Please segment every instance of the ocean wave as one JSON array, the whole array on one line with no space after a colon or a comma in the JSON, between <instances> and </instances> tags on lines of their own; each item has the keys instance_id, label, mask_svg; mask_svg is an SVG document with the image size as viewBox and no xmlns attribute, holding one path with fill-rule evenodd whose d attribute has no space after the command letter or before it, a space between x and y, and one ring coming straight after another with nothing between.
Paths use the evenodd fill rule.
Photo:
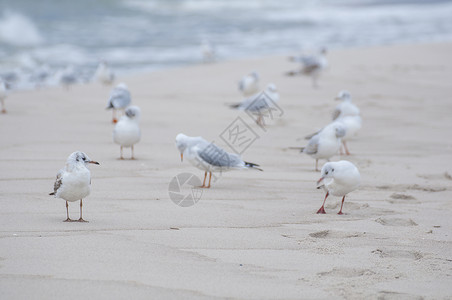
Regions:
<instances>
[{"instance_id":1,"label":"ocean wave","mask_svg":"<svg viewBox=\"0 0 452 300\"><path fill-rule=\"evenodd\" d=\"M0 42L16 46L31 46L38 45L44 42L44 40L37 27L29 18L24 15L12 11L6 10L0 20Z\"/></svg>"}]
</instances>

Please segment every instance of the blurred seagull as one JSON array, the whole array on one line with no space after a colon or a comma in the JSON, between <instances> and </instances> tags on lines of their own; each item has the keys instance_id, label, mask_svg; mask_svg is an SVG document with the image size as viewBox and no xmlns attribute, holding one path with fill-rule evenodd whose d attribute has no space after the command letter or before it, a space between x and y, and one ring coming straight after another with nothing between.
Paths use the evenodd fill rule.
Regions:
<instances>
[{"instance_id":1,"label":"blurred seagull","mask_svg":"<svg viewBox=\"0 0 452 300\"><path fill-rule=\"evenodd\" d=\"M261 92L247 98L242 101L242 102L230 105L230 107L235 109L247 111L258 116L256 123L260 126L264 126L264 115L270 111L278 109L275 106L279 99L279 94L275 85L271 83L267 86L265 90Z\"/></svg>"},{"instance_id":2,"label":"blurred seagull","mask_svg":"<svg viewBox=\"0 0 452 300\"><path fill-rule=\"evenodd\" d=\"M324 206L326 200L329 195L338 196L342 197L341 207L338 213L339 215L343 214L342 210L345 198L347 194L357 189L360 184L360 174L355 165L348 161L343 160L336 162L328 162L322 167L321 174L321 178L317 182L317 188L323 188L326 192L325 198L321 207L316 213L325 214Z\"/></svg>"},{"instance_id":3,"label":"blurred seagull","mask_svg":"<svg viewBox=\"0 0 452 300\"><path fill-rule=\"evenodd\" d=\"M58 172L54 186L54 192L48 195L53 195L57 198L61 198L66 201L67 217L66 222L74 221L69 218L68 207L68 201L72 202L80 200L80 217L77 222L86 222L82 217L82 199L86 197L90 194L90 190L91 180L90 171L87 167L88 163L100 165L99 163L90 159L84 152L76 151L71 154L68 158L65 167Z\"/></svg>"},{"instance_id":4,"label":"blurred seagull","mask_svg":"<svg viewBox=\"0 0 452 300\"><path fill-rule=\"evenodd\" d=\"M134 145L140 141L141 133L139 125L140 111L139 107L135 106L129 106L125 111L125 115L118 121L114 128L113 133L113 138L114 142L120 145L120 159L124 159L123 156L123 147L131 147L131 159L134 159Z\"/></svg>"},{"instance_id":5,"label":"blurred seagull","mask_svg":"<svg viewBox=\"0 0 452 300\"><path fill-rule=\"evenodd\" d=\"M258 92L259 90L259 77L258 73L254 71L254 72L251 73L243 77L239 82L238 89L242 92L244 96L249 96L254 94Z\"/></svg>"},{"instance_id":6,"label":"blurred seagull","mask_svg":"<svg viewBox=\"0 0 452 300\"><path fill-rule=\"evenodd\" d=\"M296 71L290 71L285 74L292 76L299 74L310 76L312 80L313 87L318 87L317 81L319 77L323 70L327 68L328 62L326 57L327 49L323 47L320 52L316 56L315 54L311 55L302 55L298 57L291 57L290 60L295 61L301 63L300 69Z\"/></svg>"},{"instance_id":7,"label":"blurred seagull","mask_svg":"<svg viewBox=\"0 0 452 300\"><path fill-rule=\"evenodd\" d=\"M201 53L203 57L203 61L206 63L213 62L215 59L215 50L213 45L212 44L212 43L205 39L205 40L202 41L201 46Z\"/></svg>"},{"instance_id":8,"label":"blurred seagull","mask_svg":"<svg viewBox=\"0 0 452 300\"><path fill-rule=\"evenodd\" d=\"M117 122L116 113L117 110L123 110L128 106L130 105L131 101L131 96L127 86L123 83L121 83L111 91L109 101L108 99L108 104L107 109L113 109L112 122L115 123Z\"/></svg>"},{"instance_id":9,"label":"blurred seagull","mask_svg":"<svg viewBox=\"0 0 452 300\"><path fill-rule=\"evenodd\" d=\"M2 108L1 113L5 113L7 112L5 107L5 103L4 102L7 97L7 89L6 84L0 77L0 98L1 106Z\"/></svg>"},{"instance_id":10,"label":"blurred seagull","mask_svg":"<svg viewBox=\"0 0 452 300\"><path fill-rule=\"evenodd\" d=\"M316 159L315 170L318 171L318 159L324 159L329 160L332 156L336 155L341 145L341 138L345 136L346 130L343 124L334 122L330 124L325 127L319 132L311 137L309 141L307 146L299 148L303 154L305 153Z\"/></svg>"},{"instance_id":11,"label":"blurred seagull","mask_svg":"<svg viewBox=\"0 0 452 300\"><path fill-rule=\"evenodd\" d=\"M210 188L211 182L212 172L223 172L232 170L247 169L256 169L262 171L257 164L246 162L241 159L239 155L226 152L226 151L212 143L210 143L201 137L190 137L181 133L176 136L176 146L180 152L182 161L185 156L191 164L201 170L205 171L205 174L203 184L200 188ZM209 172L209 182L207 186L205 185L207 175Z\"/></svg>"},{"instance_id":12,"label":"blurred seagull","mask_svg":"<svg viewBox=\"0 0 452 300\"><path fill-rule=\"evenodd\" d=\"M113 83L115 76L113 72L109 67L107 62L105 60L101 60L95 73L94 78L100 82L105 85L110 85Z\"/></svg>"},{"instance_id":13,"label":"blurred seagull","mask_svg":"<svg viewBox=\"0 0 452 300\"><path fill-rule=\"evenodd\" d=\"M343 90L338 93L338 94L335 100L340 100L341 102L342 103L338 104L333 112L332 119L334 120L347 116L355 116L360 115L360 111L358 107L354 104L352 103L351 96L350 92L346 91L347 90Z\"/></svg>"},{"instance_id":14,"label":"blurred seagull","mask_svg":"<svg viewBox=\"0 0 452 300\"><path fill-rule=\"evenodd\" d=\"M63 70L57 73L59 77L59 83L63 85L68 91L70 87L70 86L76 83L77 83L77 76L73 66L71 65L69 65Z\"/></svg>"}]
</instances>

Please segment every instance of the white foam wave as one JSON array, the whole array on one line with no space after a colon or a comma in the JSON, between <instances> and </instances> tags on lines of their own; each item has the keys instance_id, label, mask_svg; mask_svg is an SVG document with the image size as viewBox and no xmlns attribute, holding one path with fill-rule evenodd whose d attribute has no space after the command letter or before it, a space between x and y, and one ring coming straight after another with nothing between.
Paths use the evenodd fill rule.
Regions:
<instances>
[{"instance_id":1,"label":"white foam wave","mask_svg":"<svg viewBox=\"0 0 452 300\"><path fill-rule=\"evenodd\" d=\"M44 40L35 24L31 20L25 16L16 12L10 11L6 11L0 19L0 42L10 44L16 46L31 46L41 44Z\"/></svg>"}]
</instances>

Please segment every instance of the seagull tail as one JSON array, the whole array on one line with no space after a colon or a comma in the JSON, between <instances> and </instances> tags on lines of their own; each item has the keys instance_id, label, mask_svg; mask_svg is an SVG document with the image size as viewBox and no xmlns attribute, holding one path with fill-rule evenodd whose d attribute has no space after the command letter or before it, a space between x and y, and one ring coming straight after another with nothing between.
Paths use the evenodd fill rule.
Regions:
<instances>
[{"instance_id":1,"label":"seagull tail","mask_svg":"<svg viewBox=\"0 0 452 300\"><path fill-rule=\"evenodd\" d=\"M260 170L258 171L263 171L263 169L259 168L258 169L259 165L257 164L252 163L248 162L245 162L245 167Z\"/></svg>"},{"instance_id":2,"label":"seagull tail","mask_svg":"<svg viewBox=\"0 0 452 300\"><path fill-rule=\"evenodd\" d=\"M236 103L238 104L230 104L229 107L232 108L236 109L240 107L240 103Z\"/></svg>"},{"instance_id":3,"label":"seagull tail","mask_svg":"<svg viewBox=\"0 0 452 300\"><path fill-rule=\"evenodd\" d=\"M55 195L55 192L51 192L53 193L49 193L49 195Z\"/></svg>"},{"instance_id":4,"label":"seagull tail","mask_svg":"<svg viewBox=\"0 0 452 300\"><path fill-rule=\"evenodd\" d=\"M114 108L114 107L111 101L110 101L107 107L106 108L106 109L110 109Z\"/></svg>"}]
</instances>

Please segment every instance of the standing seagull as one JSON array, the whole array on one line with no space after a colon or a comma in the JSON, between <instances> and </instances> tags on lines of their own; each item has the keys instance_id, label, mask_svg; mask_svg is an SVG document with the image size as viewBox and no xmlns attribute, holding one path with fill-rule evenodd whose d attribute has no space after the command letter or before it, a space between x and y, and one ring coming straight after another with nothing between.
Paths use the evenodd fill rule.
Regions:
<instances>
[{"instance_id":1,"label":"standing seagull","mask_svg":"<svg viewBox=\"0 0 452 300\"><path fill-rule=\"evenodd\" d=\"M338 104L333 112L332 117L334 121L342 122L346 128L346 135L342 139L342 144L346 154L350 155L346 142L355 136L357 132L361 129L362 125L362 119L360 115L360 110L356 105L352 103L351 95L348 91L344 90L339 92L338 96L334 99L342 101L339 105ZM342 154L342 148L341 151Z\"/></svg>"},{"instance_id":2,"label":"standing seagull","mask_svg":"<svg viewBox=\"0 0 452 300\"><path fill-rule=\"evenodd\" d=\"M355 116L360 115L360 111L358 107L354 104L352 102L351 95L348 91L344 90L338 93L338 96L335 97L335 100L340 100L341 102L342 103L338 104L333 112L332 119L334 120L347 116Z\"/></svg>"},{"instance_id":3,"label":"standing seagull","mask_svg":"<svg viewBox=\"0 0 452 300\"><path fill-rule=\"evenodd\" d=\"M1 113L5 113L7 112L5 106L4 100L6 99L7 95L7 90L5 82L0 78L0 100L2 108Z\"/></svg>"},{"instance_id":4,"label":"standing seagull","mask_svg":"<svg viewBox=\"0 0 452 300\"><path fill-rule=\"evenodd\" d=\"M140 141L141 133L139 125L140 113L139 107L135 106L130 106L125 110L125 114L119 121L115 126L113 132L113 138L114 142L120 145L120 159L124 159L123 156L123 147L131 147L131 159L134 159L134 145Z\"/></svg>"},{"instance_id":5,"label":"standing seagull","mask_svg":"<svg viewBox=\"0 0 452 300\"><path fill-rule=\"evenodd\" d=\"M80 200L80 218L76 221L81 222L86 222L82 217L82 199L89 195L90 193L91 178L89 170L86 165L90 163L99 165L99 163L91 160L84 152L76 151L71 154L68 158L65 167L58 172L54 186L54 192L48 195L53 195L57 198L61 198L66 200L67 218L64 222L69 222L74 221L69 218L68 207L68 201L72 202Z\"/></svg>"},{"instance_id":6,"label":"standing seagull","mask_svg":"<svg viewBox=\"0 0 452 300\"><path fill-rule=\"evenodd\" d=\"M94 76L94 78L100 82L105 85L110 85L113 83L115 76L113 72L109 67L107 62L103 60L99 63L99 64Z\"/></svg>"},{"instance_id":7,"label":"standing seagull","mask_svg":"<svg viewBox=\"0 0 452 300\"><path fill-rule=\"evenodd\" d=\"M117 122L116 113L117 110L123 110L128 106L130 105L131 101L131 97L130 93L126 84L122 83L121 83L111 91L110 97L108 103L107 109L113 109L113 113L112 122L115 123Z\"/></svg>"},{"instance_id":8,"label":"standing seagull","mask_svg":"<svg viewBox=\"0 0 452 300\"><path fill-rule=\"evenodd\" d=\"M202 53L204 63L207 63L214 62L215 58L215 49L212 43L206 39L202 41L201 46L201 55Z\"/></svg>"},{"instance_id":9,"label":"standing seagull","mask_svg":"<svg viewBox=\"0 0 452 300\"><path fill-rule=\"evenodd\" d=\"M212 172L223 172L232 170L247 169L256 169L262 171L257 164L246 162L241 159L239 155L226 152L226 151L212 143L210 143L201 137L190 137L181 133L176 136L176 145L181 155L181 162L184 156L188 159L191 164L199 169L205 171L205 174L203 184L200 188L210 188L211 182ZM209 182L207 186L205 185L207 174L209 172Z\"/></svg>"},{"instance_id":10,"label":"standing seagull","mask_svg":"<svg viewBox=\"0 0 452 300\"><path fill-rule=\"evenodd\" d=\"M316 159L315 171L318 171L318 159L326 159L328 160L337 153L340 148L341 144L341 138L346 134L346 130L342 124L338 123L332 123L325 127L318 133L311 137L309 141L307 146L301 148L301 152L305 153Z\"/></svg>"},{"instance_id":11,"label":"standing seagull","mask_svg":"<svg viewBox=\"0 0 452 300\"><path fill-rule=\"evenodd\" d=\"M259 90L259 77L258 73L254 71L254 72L251 73L243 77L239 82L238 88L242 93L245 97L250 96L258 92Z\"/></svg>"},{"instance_id":12,"label":"standing seagull","mask_svg":"<svg viewBox=\"0 0 452 300\"><path fill-rule=\"evenodd\" d=\"M336 162L329 162L325 164L322 168L321 173L321 178L317 182L317 188L323 188L326 192L325 198L321 207L316 213L325 214L324 205L327 198L330 194L334 196L338 196L342 197L341 207L338 213L339 215L343 214L342 210L345 198L347 194L357 189L360 184L360 174L358 170L355 165L348 161L343 160Z\"/></svg>"},{"instance_id":13,"label":"standing seagull","mask_svg":"<svg viewBox=\"0 0 452 300\"><path fill-rule=\"evenodd\" d=\"M272 110L278 110L275 106L277 101L279 100L279 94L275 85L271 83L266 88L263 92L258 93L251 96L239 103L230 105L231 108L247 111L258 116L256 122L259 126L264 127L264 115Z\"/></svg>"},{"instance_id":14,"label":"standing seagull","mask_svg":"<svg viewBox=\"0 0 452 300\"><path fill-rule=\"evenodd\" d=\"M313 87L318 87L317 81L319 77L323 70L327 68L328 62L326 57L327 49L323 47L320 52L316 55L302 55L298 57L291 57L290 60L295 61L301 63L301 68L297 71L289 71L286 75L293 76L299 74L310 76L312 80Z\"/></svg>"}]
</instances>

